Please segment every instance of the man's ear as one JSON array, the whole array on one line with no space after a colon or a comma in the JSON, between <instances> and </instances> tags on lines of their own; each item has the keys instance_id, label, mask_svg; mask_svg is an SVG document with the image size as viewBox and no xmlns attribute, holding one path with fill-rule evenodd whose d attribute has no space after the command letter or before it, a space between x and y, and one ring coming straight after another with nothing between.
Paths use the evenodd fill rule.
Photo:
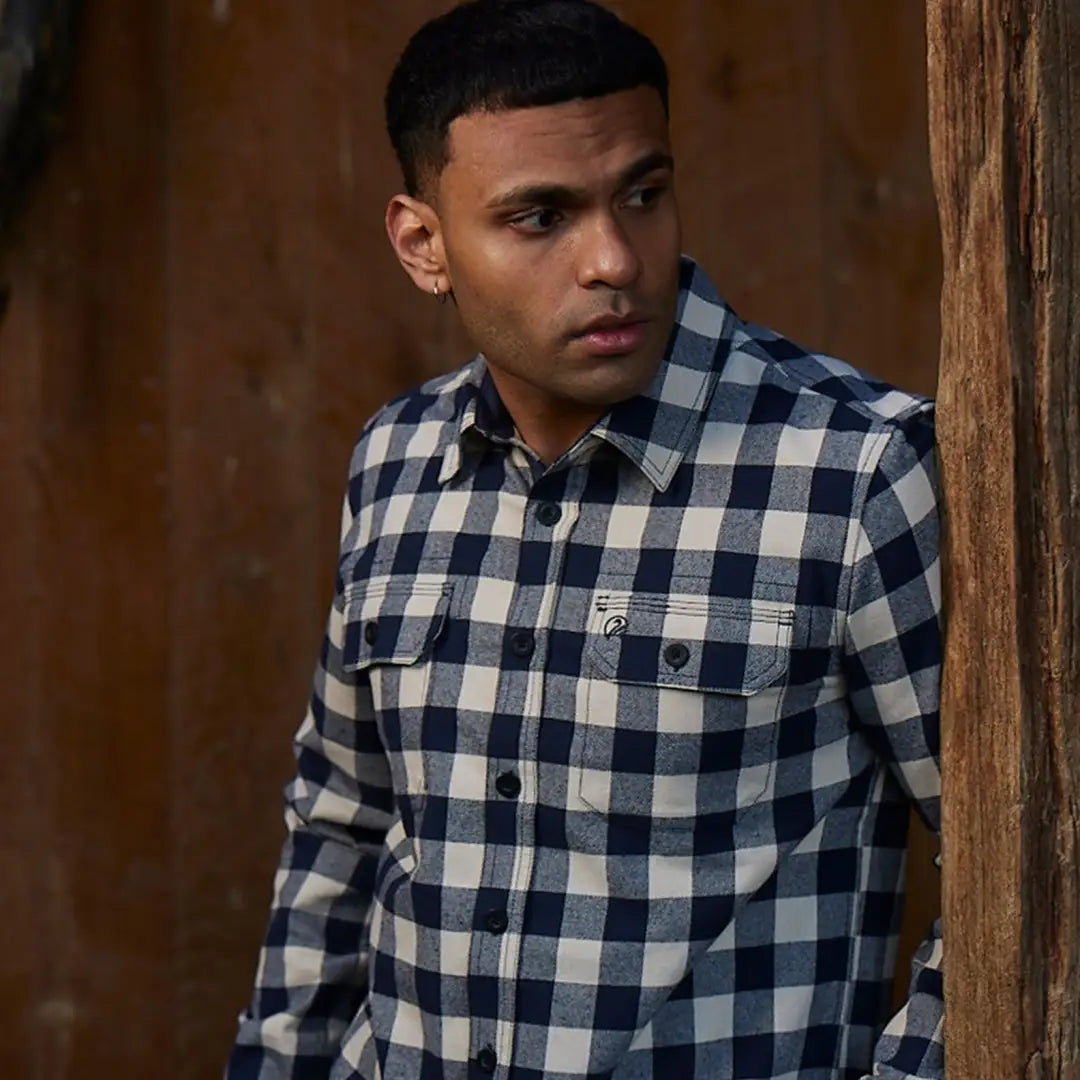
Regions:
<instances>
[{"instance_id":1,"label":"man's ear","mask_svg":"<svg viewBox=\"0 0 1080 1080\"><path fill-rule=\"evenodd\" d=\"M394 195L387 206L385 221L388 238L402 266L419 289L428 294L439 293L445 296L453 291L447 266L440 222L437 213L429 204L404 194Z\"/></svg>"}]
</instances>

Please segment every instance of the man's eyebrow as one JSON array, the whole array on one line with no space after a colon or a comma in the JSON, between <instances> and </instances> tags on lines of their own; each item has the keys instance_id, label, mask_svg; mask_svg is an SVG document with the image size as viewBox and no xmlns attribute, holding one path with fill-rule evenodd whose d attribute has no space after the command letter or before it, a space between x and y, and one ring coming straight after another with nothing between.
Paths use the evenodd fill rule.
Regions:
<instances>
[{"instance_id":1,"label":"man's eyebrow","mask_svg":"<svg viewBox=\"0 0 1080 1080\"><path fill-rule=\"evenodd\" d=\"M498 210L518 206L540 205L557 207L575 205L587 201L589 194L587 189L552 183L519 185L495 196L487 205L488 209ZM653 151L628 166L616 179L616 190L625 189L654 171L674 169L674 160L671 154L664 151Z\"/></svg>"},{"instance_id":2,"label":"man's eyebrow","mask_svg":"<svg viewBox=\"0 0 1080 1080\"><path fill-rule=\"evenodd\" d=\"M497 195L487 204L488 209L496 210L528 205L559 206L573 205L587 200L587 194L585 189L551 183L520 185Z\"/></svg>"},{"instance_id":3,"label":"man's eyebrow","mask_svg":"<svg viewBox=\"0 0 1080 1080\"><path fill-rule=\"evenodd\" d=\"M650 153L628 166L618 178L617 186L620 190L629 187L649 174L656 171L663 170L673 172L675 164L672 155L664 151L657 150Z\"/></svg>"}]
</instances>

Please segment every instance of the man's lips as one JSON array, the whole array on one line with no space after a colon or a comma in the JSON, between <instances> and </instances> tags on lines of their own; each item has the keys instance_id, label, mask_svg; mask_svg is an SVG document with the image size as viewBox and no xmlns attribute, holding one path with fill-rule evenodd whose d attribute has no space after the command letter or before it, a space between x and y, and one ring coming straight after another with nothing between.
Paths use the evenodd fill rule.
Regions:
<instances>
[{"instance_id":1,"label":"man's lips","mask_svg":"<svg viewBox=\"0 0 1080 1080\"><path fill-rule=\"evenodd\" d=\"M645 340L648 330L648 321L644 316L634 315L623 318L615 317L605 317L595 320L577 335L591 353L598 355L613 356L631 352L641 347Z\"/></svg>"}]
</instances>

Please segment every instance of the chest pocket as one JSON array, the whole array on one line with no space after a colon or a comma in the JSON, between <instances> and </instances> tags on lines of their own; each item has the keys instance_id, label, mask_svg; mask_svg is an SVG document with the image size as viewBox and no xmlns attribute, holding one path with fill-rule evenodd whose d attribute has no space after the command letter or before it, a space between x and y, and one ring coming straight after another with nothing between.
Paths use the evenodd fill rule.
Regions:
<instances>
[{"instance_id":1,"label":"chest pocket","mask_svg":"<svg viewBox=\"0 0 1080 1080\"><path fill-rule=\"evenodd\" d=\"M345 673L365 674L370 685L376 720L398 794L422 795L426 793L423 759L423 719L429 691L433 650L446 624L453 588L443 575L423 574L406 577L385 575L372 577L345 588L345 615L342 663Z\"/></svg>"},{"instance_id":2,"label":"chest pocket","mask_svg":"<svg viewBox=\"0 0 1080 1080\"><path fill-rule=\"evenodd\" d=\"M644 828L672 829L729 825L735 813L759 800L768 787L775 756L778 714L788 670L795 609L781 603L674 594L661 596L613 591L596 594L590 619L583 686L585 725L581 743L579 796L593 810Z\"/></svg>"}]
</instances>

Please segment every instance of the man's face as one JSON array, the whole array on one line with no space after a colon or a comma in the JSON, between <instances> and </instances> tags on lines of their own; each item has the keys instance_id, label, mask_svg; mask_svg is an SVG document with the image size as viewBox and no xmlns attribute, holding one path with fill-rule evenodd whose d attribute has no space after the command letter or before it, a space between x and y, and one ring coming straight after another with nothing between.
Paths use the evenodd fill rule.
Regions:
<instances>
[{"instance_id":1,"label":"man's face","mask_svg":"<svg viewBox=\"0 0 1080 1080\"><path fill-rule=\"evenodd\" d=\"M639 88L595 99L492 113L474 113L454 120L449 133L449 161L438 180L437 206L449 275L462 320L473 341L484 354L507 404L528 397L532 408L601 412L644 389L657 369L672 329L677 298L680 238L667 119L659 95L651 88Z\"/></svg>"}]
</instances>

